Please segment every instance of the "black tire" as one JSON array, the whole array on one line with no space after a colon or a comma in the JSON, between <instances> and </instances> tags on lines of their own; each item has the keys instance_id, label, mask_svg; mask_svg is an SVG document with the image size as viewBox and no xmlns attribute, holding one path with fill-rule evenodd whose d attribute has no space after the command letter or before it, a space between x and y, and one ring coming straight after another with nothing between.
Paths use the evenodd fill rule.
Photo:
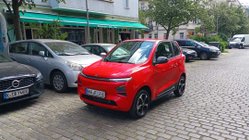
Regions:
<instances>
[{"instance_id":1,"label":"black tire","mask_svg":"<svg viewBox=\"0 0 249 140\"><path fill-rule=\"evenodd\" d=\"M188 57L186 57L185 62L189 62L190 61Z\"/></svg>"},{"instance_id":2,"label":"black tire","mask_svg":"<svg viewBox=\"0 0 249 140\"><path fill-rule=\"evenodd\" d=\"M66 78L64 74L60 71L57 71L53 73L51 77L51 81L50 82L54 90L59 93L63 93L67 91L68 87ZM58 81L59 80L61 81Z\"/></svg>"},{"instance_id":3,"label":"black tire","mask_svg":"<svg viewBox=\"0 0 249 140\"><path fill-rule=\"evenodd\" d=\"M203 60L208 60L209 59L207 53L203 52L200 54L200 59Z\"/></svg>"},{"instance_id":4,"label":"black tire","mask_svg":"<svg viewBox=\"0 0 249 140\"><path fill-rule=\"evenodd\" d=\"M144 90L140 90L137 94L134 99L133 104L129 112L131 117L135 119L137 119L141 118L145 116L149 108L150 104L150 96L148 92L149 91Z\"/></svg>"},{"instance_id":5,"label":"black tire","mask_svg":"<svg viewBox=\"0 0 249 140\"><path fill-rule=\"evenodd\" d=\"M182 75L179 80L177 84L176 89L174 92L175 96L177 97L181 97L184 93L185 92L186 78L184 75Z\"/></svg>"}]
</instances>

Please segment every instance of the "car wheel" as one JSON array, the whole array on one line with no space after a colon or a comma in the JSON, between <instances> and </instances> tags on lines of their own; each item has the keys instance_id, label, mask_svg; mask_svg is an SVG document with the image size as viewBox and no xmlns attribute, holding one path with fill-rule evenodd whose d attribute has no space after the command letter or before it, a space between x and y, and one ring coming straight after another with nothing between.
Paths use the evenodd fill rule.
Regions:
<instances>
[{"instance_id":1,"label":"car wheel","mask_svg":"<svg viewBox=\"0 0 249 140\"><path fill-rule=\"evenodd\" d=\"M52 74L51 83L55 91L59 93L62 93L66 91L68 87L67 85L67 81L65 76L62 72L58 71L57 71Z\"/></svg>"},{"instance_id":2,"label":"car wheel","mask_svg":"<svg viewBox=\"0 0 249 140\"><path fill-rule=\"evenodd\" d=\"M188 57L186 57L185 62L189 62L190 61Z\"/></svg>"},{"instance_id":3,"label":"car wheel","mask_svg":"<svg viewBox=\"0 0 249 140\"><path fill-rule=\"evenodd\" d=\"M208 57L207 53L203 53L205 52L201 53L200 58L202 60L208 60Z\"/></svg>"},{"instance_id":4,"label":"car wheel","mask_svg":"<svg viewBox=\"0 0 249 140\"><path fill-rule=\"evenodd\" d=\"M141 118L145 116L149 108L150 101L150 97L148 91L144 90L140 90L137 95L136 95L131 109L130 112L131 117L136 119Z\"/></svg>"},{"instance_id":5,"label":"car wheel","mask_svg":"<svg viewBox=\"0 0 249 140\"><path fill-rule=\"evenodd\" d=\"M186 79L186 77L182 75L180 78L180 81L179 79L178 83L176 87L176 90L174 92L175 96L179 97L183 95L185 91Z\"/></svg>"}]
</instances>

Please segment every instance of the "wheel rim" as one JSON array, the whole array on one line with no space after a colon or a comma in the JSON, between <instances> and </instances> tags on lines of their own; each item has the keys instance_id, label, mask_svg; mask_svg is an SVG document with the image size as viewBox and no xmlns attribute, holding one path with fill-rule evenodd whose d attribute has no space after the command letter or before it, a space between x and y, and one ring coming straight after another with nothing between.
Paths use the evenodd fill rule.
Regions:
<instances>
[{"instance_id":1,"label":"wheel rim","mask_svg":"<svg viewBox=\"0 0 249 140\"><path fill-rule=\"evenodd\" d=\"M54 88L57 90L62 90L64 86L64 79L60 74L59 76L58 74L54 76L53 81Z\"/></svg>"},{"instance_id":2,"label":"wheel rim","mask_svg":"<svg viewBox=\"0 0 249 140\"><path fill-rule=\"evenodd\" d=\"M140 116L146 115L144 114L147 112L149 105L149 98L147 94L146 93L142 93L138 98L136 108L137 106L137 114Z\"/></svg>"},{"instance_id":3,"label":"wheel rim","mask_svg":"<svg viewBox=\"0 0 249 140\"><path fill-rule=\"evenodd\" d=\"M181 78L178 84L178 89L180 94L183 94L185 90L185 84L186 86L185 81L185 77L181 77Z\"/></svg>"},{"instance_id":4,"label":"wheel rim","mask_svg":"<svg viewBox=\"0 0 249 140\"><path fill-rule=\"evenodd\" d=\"M207 56L204 52L201 56L201 59L204 59L202 60L207 59Z\"/></svg>"}]
</instances>

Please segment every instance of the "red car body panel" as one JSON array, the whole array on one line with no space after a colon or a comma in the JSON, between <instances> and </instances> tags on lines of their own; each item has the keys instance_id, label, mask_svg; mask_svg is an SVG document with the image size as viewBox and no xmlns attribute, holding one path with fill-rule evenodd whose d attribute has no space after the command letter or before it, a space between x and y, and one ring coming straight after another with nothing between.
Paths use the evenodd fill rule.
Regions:
<instances>
[{"instance_id":1,"label":"red car body panel","mask_svg":"<svg viewBox=\"0 0 249 140\"><path fill-rule=\"evenodd\" d=\"M114 110L125 111L129 111L133 103L134 98L136 94L141 88L145 87L150 89L151 96L151 100L155 100L160 93L173 86L179 81L181 75L185 73L185 68L184 64L185 62L185 58L181 51L180 55L179 55L172 58L166 63L158 65L153 65L153 60L156 49L161 40L149 40L155 43L147 61L142 64L134 64L111 62L105 62L101 60L83 69L82 72L85 76L84 77L81 73L78 77L78 93L81 99L86 103L105 108ZM115 105L111 105L88 99L84 97L87 88L103 91L107 94L103 100L115 102ZM133 78L127 82L113 82L101 80L92 79L87 77L86 76L96 77L109 79L114 78ZM125 86L125 95L119 94L116 89L121 86ZM148 41L148 40L130 40L128 41Z\"/></svg>"}]
</instances>

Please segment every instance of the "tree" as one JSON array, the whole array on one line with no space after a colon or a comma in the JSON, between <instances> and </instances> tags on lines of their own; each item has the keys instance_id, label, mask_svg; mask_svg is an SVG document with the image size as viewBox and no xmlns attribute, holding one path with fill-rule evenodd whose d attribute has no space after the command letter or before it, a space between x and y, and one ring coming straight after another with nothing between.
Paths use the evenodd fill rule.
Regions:
<instances>
[{"instance_id":1,"label":"tree","mask_svg":"<svg viewBox=\"0 0 249 140\"><path fill-rule=\"evenodd\" d=\"M16 35L16 39L19 40L23 39L22 38L21 28L20 23L20 16L19 14L20 10L20 6L28 7L30 9L33 7L35 7L35 4L33 0L11 0L11 2L7 1L8 0L3 0L3 1L8 9L8 10L10 13L13 19L14 29ZM55 0L58 2L64 2L65 4L65 0Z\"/></svg>"},{"instance_id":2,"label":"tree","mask_svg":"<svg viewBox=\"0 0 249 140\"><path fill-rule=\"evenodd\" d=\"M194 20L198 14L199 12L199 1L197 0L196 1L190 0L150 0L149 3L150 3L148 13L149 18L161 25L166 31L166 39L168 39L170 32L170 31L174 30L179 26L187 24L190 20Z\"/></svg>"},{"instance_id":3,"label":"tree","mask_svg":"<svg viewBox=\"0 0 249 140\"><path fill-rule=\"evenodd\" d=\"M59 21L53 21L52 23L48 24L42 24L42 25L37 23L33 23L32 22L31 27L37 29L37 33L36 31L37 36L39 36L39 38L46 39L54 39L65 40L67 38L68 34L66 33L67 32L63 33L60 28L61 26L61 25Z\"/></svg>"},{"instance_id":4,"label":"tree","mask_svg":"<svg viewBox=\"0 0 249 140\"><path fill-rule=\"evenodd\" d=\"M200 31L205 34L212 33L216 32L218 34L226 40L226 38L230 37L235 34L245 34L249 33L249 19L247 15L244 10L241 7L233 5L229 5L228 3L224 2L222 3L215 3L217 4L207 3L205 4L205 8L199 17L201 21Z\"/></svg>"},{"instance_id":5,"label":"tree","mask_svg":"<svg viewBox=\"0 0 249 140\"><path fill-rule=\"evenodd\" d=\"M144 10L139 10L139 19L140 23L144 24L145 26L146 24L146 17L147 19L146 15L146 11ZM144 30L142 30L140 31L142 38L144 38Z\"/></svg>"}]
</instances>

